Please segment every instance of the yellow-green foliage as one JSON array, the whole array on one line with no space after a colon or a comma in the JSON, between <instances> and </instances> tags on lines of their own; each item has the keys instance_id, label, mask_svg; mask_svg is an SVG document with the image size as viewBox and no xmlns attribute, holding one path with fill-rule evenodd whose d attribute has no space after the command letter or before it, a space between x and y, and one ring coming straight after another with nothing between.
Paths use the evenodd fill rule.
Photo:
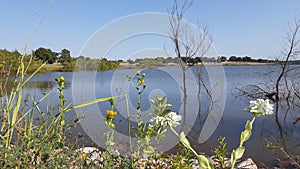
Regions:
<instances>
[{"instance_id":1,"label":"yellow-green foliage","mask_svg":"<svg viewBox=\"0 0 300 169\"><path fill-rule=\"evenodd\" d=\"M22 62L27 69L27 73L32 73L42 65L42 61L38 60L35 59L31 54L29 55L22 55L17 51L9 51L5 49L0 49L0 71L2 76L11 75L16 74L17 71L19 66L21 63L21 58L23 59ZM28 66L30 63L30 67Z\"/></svg>"},{"instance_id":2,"label":"yellow-green foliage","mask_svg":"<svg viewBox=\"0 0 300 169\"><path fill-rule=\"evenodd\" d=\"M102 59L100 62L98 69L98 70L102 71L109 70L116 70L119 66L120 62L116 61L109 61L106 59Z\"/></svg>"}]
</instances>

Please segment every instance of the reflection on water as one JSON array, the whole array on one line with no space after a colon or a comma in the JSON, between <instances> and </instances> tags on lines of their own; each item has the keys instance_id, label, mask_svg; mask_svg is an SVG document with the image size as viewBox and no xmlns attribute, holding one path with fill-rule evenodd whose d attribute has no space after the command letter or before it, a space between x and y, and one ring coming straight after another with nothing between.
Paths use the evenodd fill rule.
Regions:
<instances>
[{"instance_id":1,"label":"reflection on water","mask_svg":"<svg viewBox=\"0 0 300 169\"><path fill-rule=\"evenodd\" d=\"M25 90L30 91L35 90L35 91L40 93L44 93L44 94L52 90L53 90L56 85L54 79L47 79L41 78L43 79L37 79L33 78L33 79L27 82L23 87ZM16 83L15 80L11 78L7 78L9 79L2 79L2 85L1 89L4 89L5 87L5 91L3 91L9 95L13 88L16 88L17 81ZM71 86L71 82L70 81L65 83L66 88L70 87ZM37 76L41 76L43 75L39 75Z\"/></svg>"},{"instance_id":2,"label":"reflection on water","mask_svg":"<svg viewBox=\"0 0 300 169\"><path fill-rule=\"evenodd\" d=\"M244 86L255 83L264 83L268 80L274 77L262 74L271 69L277 70L277 67L267 66L224 66L227 86L224 90L226 90L226 103L222 119L214 133L207 141L202 144L198 144L198 138L203 124L210 106L210 101L204 91L200 95L201 105L198 105L200 109L193 110L194 105L198 104L197 98L190 101L191 108L187 116L192 119L191 129L189 136L193 145L197 151L204 151L208 154L213 154L212 150L217 144L217 138L220 136L225 136L229 151L235 148L239 145L239 134L244 128L245 122L253 116L243 110L249 105L250 98L244 97L237 97L231 93L238 87ZM300 115L295 113L286 114L282 113L278 115L282 125L282 132L279 132L274 115L258 118L253 125L253 132L249 141L245 143L246 148L245 157L250 157L257 161L268 163L274 161L274 156L271 150L267 149L263 138L271 139L271 136L281 140L288 152L296 154L300 152L300 124L298 123L293 125L293 120ZM167 71L172 72L172 77L168 72L155 69L150 69L144 70L147 75L145 81L148 86L142 96L142 111L146 112L151 110L151 106L149 100L157 95L167 95L169 103L173 104L173 111L180 113L181 111L182 95L181 86L174 77L178 72L178 67L169 67ZM73 95L84 95L87 88L93 86L84 81L84 76L88 75L83 73L82 78L72 79L72 73L64 72L54 72L36 75L25 87L25 93L34 95L38 99L42 97L44 92L53 92L52 98L58 100L58 96L55 91L57 87L54 79L60 76L64 76L66 80L66 88L65 93L67 101L73 101ZM129 103L135 108L137 99L134 87L125 85L127 80L126 75L130 74L134 74L135 70L120 70L117 75L114 71L97 72L92 83L94 83L94 98L107 97L122 91L127 91L129 96ZM93 130L99 130L99 124L103 122L101 119L96 119L99 115L99 111L105 115L105 110L110 108L109 103L99 103L97 107L99 110L92 112L84 112L87 113L93 113L93 121L89 121L95 126ZM115 120L118 131L127 134L127 126L128 126L126 113L122 113L126 108L120 108L120 112ZM209 80L206 71L202 76L205 81ZM79 87L72 91L72 81ZM70 118L76 114L72 112L67 115ZM195 118L189 113L196 113ZM197 95L197 90L192 92ZM119 100L119 106L123 100ZM209 90L213 87L209 85ZM297 108L295 112L300 112ZM136 121L132 121L133 126ZM284 105L281 110L284 111ZM286 117L286 121L282 120Z\"/></svg>"},{"instance_id":3,"label":"reflection on water","mask_svg":"<svg viewBox=\"0 0 300 169\"><path fill-rule=\"evenodd\" d=\"M40 91L41 92L46 92L52 90L54 86L53 82L39 81L30 81L23 87L26 89L36 89Z\"/></svg>"},{"instance_id":4,"label":"reflection on water","mask_svg":"<svg viewBox=\"0 0 300 169\"><path fill-rule=\"evenodd\" d=\"M41 81L29 81L22 87L26 90L37 90L39 92L46 94L47 92L52 90L54 86L53 82ZM17 85L15 85L14 80L8 79L9 80L4 80L4 84L3 82L1 89L5 89L5 91L1 91L0 97L2 95L10 95L11 91L15 88L16 88Z\"/></svg>"}]
</instances>

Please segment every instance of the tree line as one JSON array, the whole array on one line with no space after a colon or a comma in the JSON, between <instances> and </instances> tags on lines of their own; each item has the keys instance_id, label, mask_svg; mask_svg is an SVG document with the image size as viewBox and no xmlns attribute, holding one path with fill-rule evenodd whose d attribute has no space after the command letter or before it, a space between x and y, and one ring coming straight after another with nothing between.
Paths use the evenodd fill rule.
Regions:
<instances>
[{"instance_id":1,"label":"tree line","mask_svg":"<svg viewBox=\"0 0 300 169\"><path fill-rule=\"evenodd\" d=\"M279 61L264 59L258 58L260 59L254 59L248 56L241 57L237 56L230 56L227 60L227 57L225 56L220 56L216 58L214 57L189 57L181 56L181 58L180 58L184 63L188 63L192 65L195 65L199 63L206 62L228 62L226 61L233 62L257 62L262 63L275 62L279 62ZM138 58L134 60L129 59L126 61L130 64L137 64L143 67L154 66L162 66L167 64L168 63L174 63L178 64L179 62L177 57L169 57L165 58L161 57L157 57L155 58Z\"/></svg>"},{"instance_id":2,"label":"tree line","mask_svg":"<svg viewBox=\"0 0 300 169\"><path fill-rule=\"evenodd\" d=\"M67 49L63 49L59 52L52 51L52 50L47 48L39 47L39 48L31 52L31 54L25 54L23 62L30 65L28 72L32 72L36 70L40 66L44 63L51 65L55 64L57 68L53 69L55 71L75 71L73 70L81 71L79 70L95 71L114 70L118 68L121 61L110 61L105 58L99 59L94 59L87 57L82 56L76 57L72 57L70 51ZM22 55L17 50L11 51L4 49L0 49L0 67L1 75L6 74L13 74L17 71L20 61Z\"/></svg>"},{"instance_id":3,"label":"tree line","mask_svg":"<svg viewBox=\"0 0 300 169\"><path fill-rule=\"evenodd\" d=\"M24 58L24 64L32 64L27 72L32 72L45 62L50 65L55 64L60 66L52 71L79 71L83 70L92 71L96 71L115 70L121 65L119 64L125 61L121 60L111 61L105 58L96 59L88 57L81 56L77 57L72 57L71 52L67 49L63 49L59 52L51 51L53 50L47 48L39 47L38 49L34 50L31 54L27 54ZM182 56L180 59L185 63L193 65L204 62L258 62L262 63L275 62L280 64L283 61L276 60L258 59L254 59L248 56L241 57L239 56L230 56L228 59L226 56L212 57L186 57ZM4 49L0 49L0 68L1 74L13 73L17 71L18 66L20 62L21 54L17 50L11 51ZM179 63L178 57L158 57L154 58L138 58L134 60L128 59L126 62L129 64L134 64L143 67L147 68L151 67L164 66L170 64L170 63L175 64ZM291 64L300 64L300 60L290 60Z\"/></svg>"},{"instance_id":4,"label":"tree line","mask_svg":"<svg viewBox=\"0 0 300 169\"><path fill-rule=\"evenodd\" d=\"M11 51L9 51L5 49L0 49L0 76L6 75L10 75L15 73L16 72L17 72L20 62L21 56L22 56L17 50ZM26 55L23 60L23 63L27 65L29 64L32 65L28 68L27 72L32 72L38 68L42 63L41 61L32 59L33 58L29 56L31 55Z\"/></svg>"},{"instance_id":5,"label":"tree line","mask_svg":"<svg viewBox=\"0 0 300 169\"><path fill-rule=\"evenodd\" d=\"M110 61L105 58L99 59L93 59L89 57L80 56L76 58L71 57L70 51L66 49L62 49L60 53L57 53L50 50L52 49L47 49L40 47L34 53L34 54L36 58L41 60L50 64L57 62L63 65L64 67L63 71L71 71L75 70L79 71L80 70L97 71L114 70L118 68L120 63L120 61Z\"/></svg>"}]
</instances>

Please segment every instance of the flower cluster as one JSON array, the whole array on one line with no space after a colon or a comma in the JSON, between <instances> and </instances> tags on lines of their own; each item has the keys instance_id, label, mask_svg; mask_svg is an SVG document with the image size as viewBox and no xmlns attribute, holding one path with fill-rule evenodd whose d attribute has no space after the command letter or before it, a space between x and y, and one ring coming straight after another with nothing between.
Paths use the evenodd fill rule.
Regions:
<instances>
[{"instance_id":1,"label":"flower cluster","mask_svg":"<svg viewBox=\"0 0 300 169\"><path fill-rule=\"evenodd\" d=\"M106 110L108 116L115 117L113 116L117 115L117 112L110 110Z\"/></svg>"},{"instance_id":2,"label":"flower cluster","mask_svg":"<svg viewBox=\"0 0 300 169\"><path fill-rule=\"evenodd\" d=\"M264 100L265 99L256 99L258 100L250 101L250 104L247 110L252 114L256 116L267 115L269 115L273 113L273 109L274 109L272 104L270 104L268 99Z\"/></svg>"},{"instance_id":3,"label":"flower cluster","mask_svg":"<svg viewBox=\"0 0 300 169\"><path fill-rule=\"evenodd\" d=\"M182 118L181 115L177 115L175 112L171 112L166 115L164 116L158 116L154 117L149 121L152 122L154 126L159 126L159 128L158 133L162 133L166 131L167 129L171 127L175 127L181 124L178 122L181 121Z\"/></svg>"},{"instance_id":4,"label":"flower cluster","mask_svg":"<svg viewBox=\"0 0 300 169\"><path fill-rule=\"evenodd\" d=\"M115 128L115 123L114 125L113 120L117 114L118 113L112 110L106 110L107 114L107 115L104 119L104 120L109 127L113 129Z\"/></svg>"}]
</instances>

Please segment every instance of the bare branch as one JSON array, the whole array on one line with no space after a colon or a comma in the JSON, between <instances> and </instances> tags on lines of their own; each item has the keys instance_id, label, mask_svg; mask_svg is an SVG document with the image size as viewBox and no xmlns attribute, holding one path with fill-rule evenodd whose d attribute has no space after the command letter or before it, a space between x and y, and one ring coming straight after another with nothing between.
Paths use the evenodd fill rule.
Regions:
<instances>
[{"instance_id":1,"label":"bare branch","mask_svg":"<svg viewBox=\"0 0 300 169\"><path fill-rule=\"evenodd\" d=\"M203 57L209 50L211 46L211 42L207 39L208 35L207 29L205 29L200 34L199 31L195 32L195 27L189 23L183 20L184 15L191 6L193 1L187 0L183 1L180 5L177 0L174 0L173 8L170 13L171 14L169 19L170 25L170 33L169 35L174 45L174 51L179 62L180 66L182 70L182 76L183 86L181 86L182 91L184 96L183 98L184 112L183 121L185 122L187 99L186 75L186 70L190 67L188 64L189 60L197 56ZM203 86L210 99L212 100L210 92L206 86L202 78L201 74L197 75L199 79L198 83ZM183 61L183 57L185 57L186 61ZM200 87L199 85L198 92L200 92Z\"/></svg>"}]
</instances>

